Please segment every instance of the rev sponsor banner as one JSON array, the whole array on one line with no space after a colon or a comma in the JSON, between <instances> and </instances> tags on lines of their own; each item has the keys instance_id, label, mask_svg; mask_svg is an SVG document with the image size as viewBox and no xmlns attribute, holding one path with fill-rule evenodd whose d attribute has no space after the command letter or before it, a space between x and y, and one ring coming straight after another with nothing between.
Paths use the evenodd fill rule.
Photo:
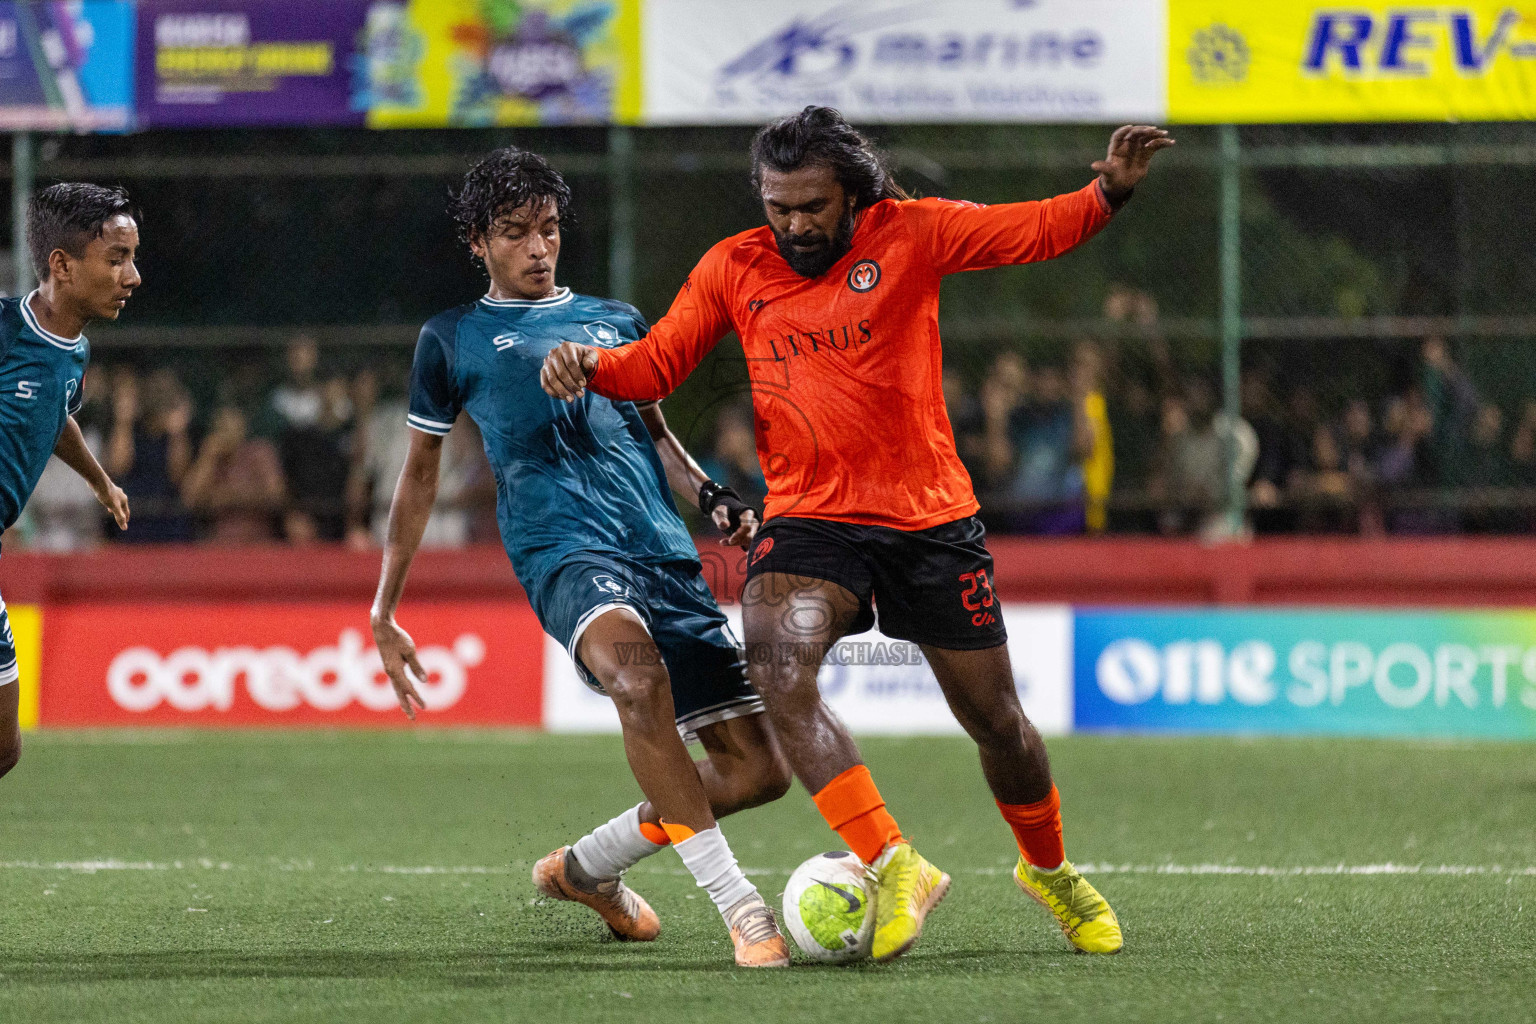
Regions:
<instances>
[{"instance_id":1,"label":"rev sponsor banner","mask_svg":"<svg viewBox=\"0 0 1536 1024\"><path fill-rule=\"evenodd\" d=\"M1508 120L1536 118L1536 9L1529 4L1481 0L1455 2L1392 3L1379 0L1342 4L1312 0L1278 3L1233 3L1228 0L1169 0L1169 115L1185 122L1252 122Z\"/></svg>"},{"instance_id":2,"label":"rev sponsor banner","mask_svg":"<svg viewBox=\"0 0 1536 1024\"><path fill-rule=\"evenodd\" d=\"M1536 612L1198 611L1080 611L1075 622L1075 726L1080 730L1470 737L1536 737Z\"/></svg>"},{"instance_id":3,"label":"rev sponsor banner","mask_svg":"<svg viewBox=\"0 0 1536 1024\"><path fill-rule=\"evenodd\" d=\"M366 63L357 55L372 6L368 0L326 0L314 3L285 3L261 0L140 0L136 53L139 123L146 128L226 127L248 125L362 125L368 100Z\"/></svg>"},{"instance_id":4,"label":"rev sponsor banner","mask_svg":"<svg viewBox=\"0 0 1536 1024\"><path fill-rule=\"evenodd\" d=\"M192 726L401 726L408 725L371 641L366 605L292 603L222 604L72 604L47 608L39 715L43 726L187 725ZM428 706L416 719L425 724L537 726L541 720L542 635L531 609L519 602L408 604L399 619L414 638L427 679L419 688Z\"/></svg>"},{"instance_id":5,"label":"rev sponsor banner","mask_svg":"<svg viewBox=\"0 0 1536 1024\"><path fill-rule=\"evenodd\" d=\"M963 731L949 710L930 667L916 644L891 640L874 631L847 638L835 646L821 665L818 682L824 699L856 734L959 734ZM1063 606L1005 605L1004 611L1015 683L1026 714L1046 734L1063 734L1071 728L1070 664L1072 622L1070 609ZM545 726L553 732L619 731L619 723L611 701L584 686L563 646L546 637ZM740 606L725 608L736 635L741 636ZM794 659L802 655L798 650L752 654Z\"/></svg>"},{"instance_id":6,"label":"rev sponsor banner","mask_svg":"<svg viewBox=\"0 0 1536 1024\"><path fill-rule=\"evenodd\" d=\"M478 127L635 121L638 114L640 0L499 0L411 0L407 3L374 3L363 50L369 84L368 123L372 127Z\"/></svg>"},{"instance_id":7,"label":"rev sponsor banner","mask_svg":"<svg viewBox=\"0 0 1536 1024\"><path fill-rule=\"evenodd\" d=\"M0 2L0 131L126 131L132 126L134 9L132 2L26 2Z\"/></svg>"},{"instance_id":8,"label":"rev sponsor banner","mask_svg":"<svg viewBox=\"0 0 1536 1024\"><path fill-rule=\"evenodd\" d=\"M834 0L770 0L727 4L712 0L647 0L644 10L644 120L649 123L755 123L814 104L833 105L855 122L947 122L951 121L1090 122L1161 119L1165 114L1166 0L943 0L926 3L892 0L851 3Z\"/></svg>"}]
</instances>

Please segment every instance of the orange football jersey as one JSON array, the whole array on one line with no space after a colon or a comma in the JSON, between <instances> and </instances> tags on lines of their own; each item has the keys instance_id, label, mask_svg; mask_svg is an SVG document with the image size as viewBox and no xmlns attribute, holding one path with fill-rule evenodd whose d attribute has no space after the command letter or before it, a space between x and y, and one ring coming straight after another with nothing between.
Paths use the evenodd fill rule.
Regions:
<instances>
[{"instance_id":1,"label":"orange football jersey","mask_svg":"<svg viewBox=\"0 0 1536 1024\"><path fill-rule=\"evenodd\" d=\"M824 275L807 279L788 267L768 225L726 239L709 250L646 338L621 348L601 350L590 389L615 399L648 400L666 397L728 332L735 330L745 349L753 398L758 455L769 488L764 518L789 515L917 531L968 516L978 509L970 479L957 454L942 391L942 355L937 316L941 277L949 273L1052 259L1088 239L1107 223L1112 211L1096 182L1076 192L1040 201L988 206L938 199L878 202L860 213L849 252Z\"/></svg>"}]
</instances>

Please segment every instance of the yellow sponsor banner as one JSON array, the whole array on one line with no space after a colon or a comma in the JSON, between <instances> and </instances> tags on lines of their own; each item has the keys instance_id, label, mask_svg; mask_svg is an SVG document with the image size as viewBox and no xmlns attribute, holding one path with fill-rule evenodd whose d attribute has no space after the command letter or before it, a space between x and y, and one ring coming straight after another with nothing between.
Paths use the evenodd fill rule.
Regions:
<instances>
[{"instance_id":1,"label":"yellow sponsor banner","mask_svg":"<svg viewBox=\"0 0 1536 1024\"><path fill-rule=\"evenodd\" d=\"M394 43L380 59L370 58L370 76L378 86L366 123L373 128L514 126L638 121L640 110L640 0L410 0L400 24L390 26Z\"/></svg>"},{"instance_id":2,"label":"yellow sponsor banner","mask_svg":"<svg viewBox=\"0 0 1536 1024\"><path fill-rule=\"evenodd\" d=\"M37 728L40 709L40 668L42 648L42 609L36 606L26 605L7 605L6 610L12 632L19 672L19 724L24 731Z\"/></svg>"},{"instance_id":3,"label":"yellow sponsor banner","mask_svg":"<svg viewBox=\"0 0 1536 1024\"><path fill-rule=\"evenodd\" d=\"M1169 111L1172 120L1199 123L1362 121L1513 120L1536 119L1536 0L1447 3L1324 3L1317 0L1273 0L1267 3L1234 3L1229 0L1169 0Z\"/></svg>"}]
</instances>

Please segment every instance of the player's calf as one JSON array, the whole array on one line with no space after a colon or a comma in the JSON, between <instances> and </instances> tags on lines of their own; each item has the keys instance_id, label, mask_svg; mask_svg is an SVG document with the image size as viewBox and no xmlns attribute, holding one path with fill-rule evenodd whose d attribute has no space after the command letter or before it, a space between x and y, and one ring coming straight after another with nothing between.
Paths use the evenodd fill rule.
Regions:
<instances>
[{"instance_id":1,"label":"player's calf","mask_svg":"<svg viewBox=\"0 0 1536 1024\"><path fill-rule=\"evenodd\" d=\"M775 801L787 793L793 781L793 773L768 723L767 714L757 713L699 727L695 735L708 756L697 764L714 815L718 818Z\"/></svg>"},{"instance_id":2,"label":"player's calf","mask_svg":"<svg viewBox=\"0 0 1536 1024\"><path fill-rule=\"evenodd\" d=\"M19 684L13 679L7 682L0 682L0 777L4 776L18 764L20 759L22 742L19 724Z\"/></svg>"}]
</instances>

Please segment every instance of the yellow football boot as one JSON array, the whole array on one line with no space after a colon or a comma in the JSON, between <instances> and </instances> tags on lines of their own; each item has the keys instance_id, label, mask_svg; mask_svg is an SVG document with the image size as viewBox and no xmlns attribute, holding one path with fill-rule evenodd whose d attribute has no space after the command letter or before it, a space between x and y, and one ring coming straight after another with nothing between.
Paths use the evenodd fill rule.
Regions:
<instances>
[{"instance_id":1,"label":"yellow football boot","mask_svg":"<svg viewBox=\"0 0 1536 1024\"><path fill-rule=\"evenodd\" d=\"M877 962L890 961L904 954L916 944L921 933L926 915L944 898L952 879L918 854L908 842L893 843L870 866L877 879L876 924L871 954Z\"/></svg>"},{"instance_id":2,"label":"yellow football boot","mask_svg":"<svg viewBox=\"0 0 1536 1024\"><path fill-rule=\"evenodd\" d=\"M1105 900L1071 863L1066 861L1054 871L1042 871L1029 864L1021 857L1014 873L1014 880L1024 892L1049 910L1064 934L1078 952L1100 954L1116 954L1123 948L1123 935L1116 916Z\"/></svg>"}]
</instances>

